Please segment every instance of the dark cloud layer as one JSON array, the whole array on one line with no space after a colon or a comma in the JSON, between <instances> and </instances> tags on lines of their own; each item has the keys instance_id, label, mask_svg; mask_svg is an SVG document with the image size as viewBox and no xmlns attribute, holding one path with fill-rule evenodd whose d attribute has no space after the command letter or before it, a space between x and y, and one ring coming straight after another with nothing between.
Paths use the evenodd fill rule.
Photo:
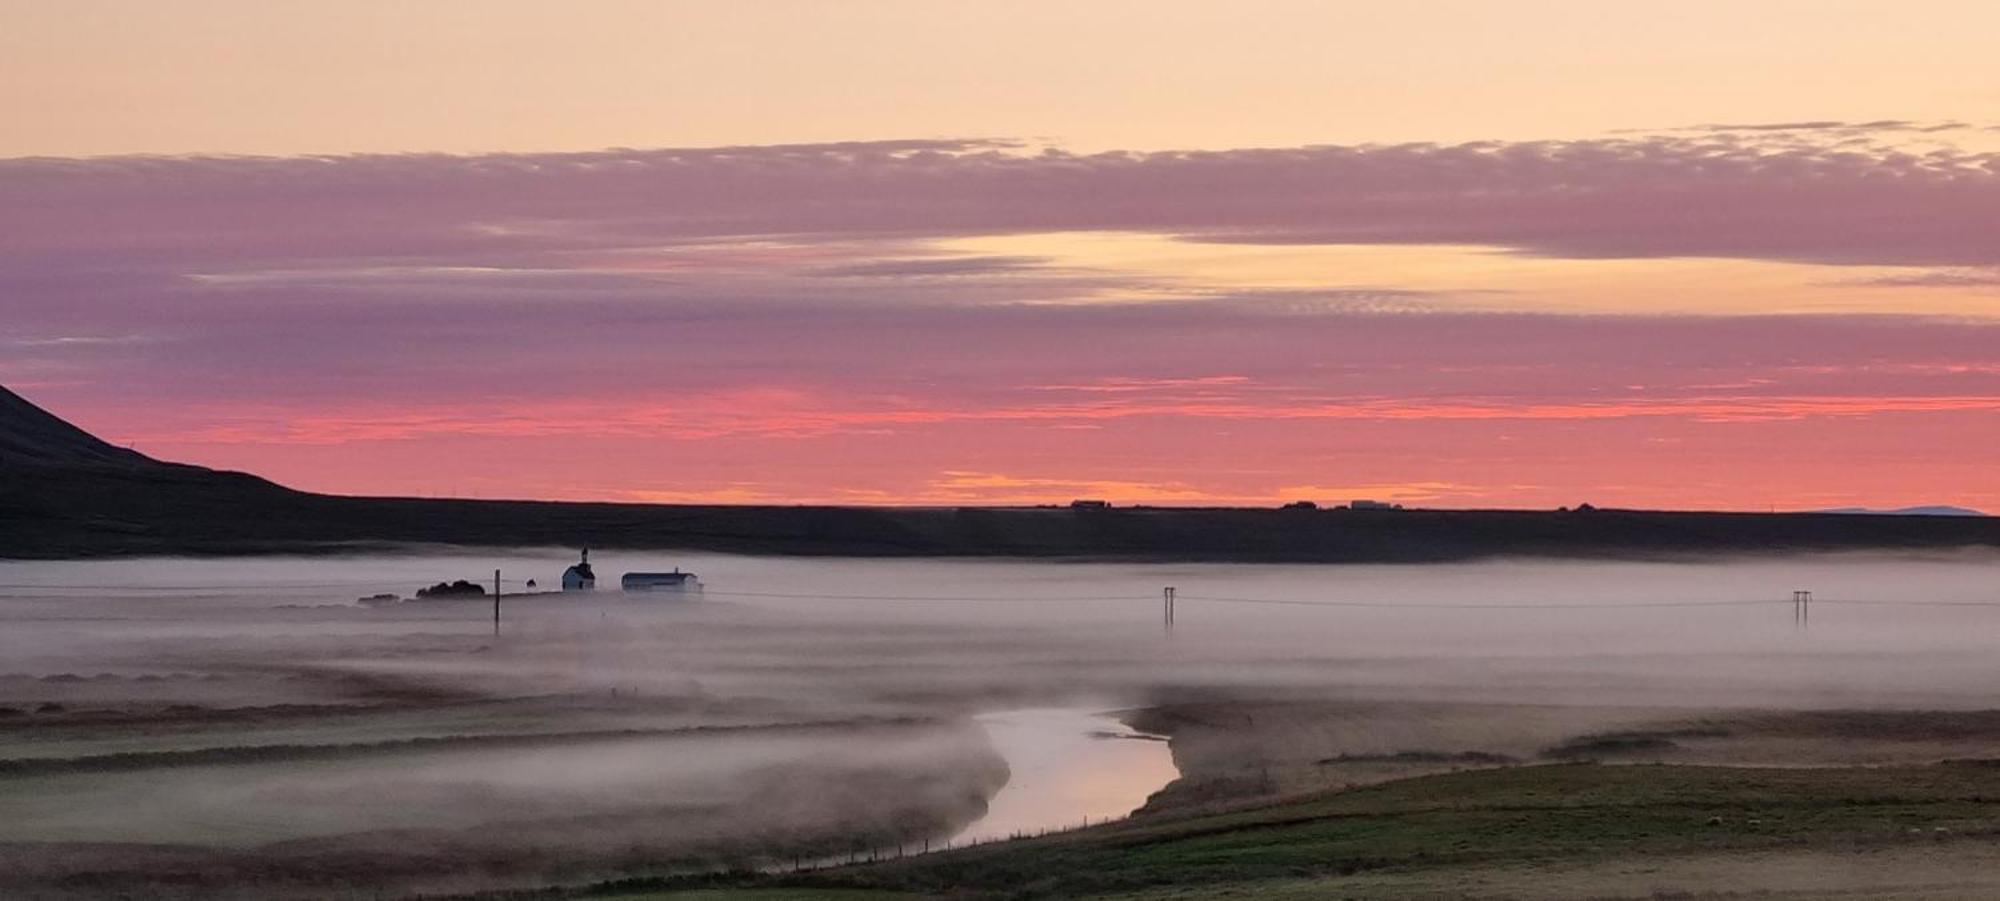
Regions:
<instances>
[{"instance_id":1,"label":"dark cloud layer","mask_svg":"<svg viewBox=\"0 0 2000 901\"><path fill-rule=\"evenodd\" d=\"M1000 143L944 141L464 157L427 155L308 158L164 158L22 159L0 162L0 267L234 266L335 259L448 260L461 266L503 260L513 265L580 254L759 235L905 237L1062 230L1139 230L1229 242L1487 245L1564 258L1708 256L1851 264L1992 265L2000 259L2000 155L1946 150L1920 154L1845 144L1776 146L1716 134L1561 142L1422 144L1157 153L1026 153Z\"/></svg>"}]
</instances>

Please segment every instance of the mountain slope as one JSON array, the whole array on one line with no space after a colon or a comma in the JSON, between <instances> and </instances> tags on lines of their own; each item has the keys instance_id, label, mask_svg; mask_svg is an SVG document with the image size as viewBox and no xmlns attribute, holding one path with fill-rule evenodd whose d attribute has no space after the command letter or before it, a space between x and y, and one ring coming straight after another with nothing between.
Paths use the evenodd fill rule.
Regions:
<instances>
[{"instance_id":1,"label":"mountain slope","mask_svg":"<svg viewBox=\"0 0 2000 901\"><path fill-rule=\"evenodd\" d=\"M0 465L15 464L46 466L164 466L160 462L128 449L112 445L47 412L0 385Z\"/></svg>"},{"instance_id":2,"label":"mountain slope","mask_svg":"<svg viewBox=\"0 0 2000 901\"><path fill-rule=\"evenodd\" d=\"M107 443L0 386L0 558L38 558L174 552L222 552L237 549L259 535L264 523L292 514L301 495L254 476L162 461Z\"/></svg>"}]
</instances>

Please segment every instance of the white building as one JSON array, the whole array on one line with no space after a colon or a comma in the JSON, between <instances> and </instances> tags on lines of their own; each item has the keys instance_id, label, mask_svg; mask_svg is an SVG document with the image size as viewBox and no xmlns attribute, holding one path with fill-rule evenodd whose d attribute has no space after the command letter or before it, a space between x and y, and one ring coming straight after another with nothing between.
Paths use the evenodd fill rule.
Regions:
<instances>
[{"instance_id":1,"label":"white building","mask_svg":"<svg viewBox=\"0 0 2000 901\"><path fill-rule=\"evenodd\" d=\"M594 590L595 584L594 572L588 560L588 549L583 549L579 562L566 569L562 577L562 591L581 591Z\"/></svg>"},{"instance_id":2,"label":"white building","mask_svg":"<svg viewBox=\"0 0 2000 901\"><path fill-rule=\"evenodd\" d=\"M684 573L677 569L670 573L656 573L638 572L626 573L621 580L621 587L626 591L657 591L686 593L702 591L701 581L691 573Z\"/></svg>"}]
</instances>

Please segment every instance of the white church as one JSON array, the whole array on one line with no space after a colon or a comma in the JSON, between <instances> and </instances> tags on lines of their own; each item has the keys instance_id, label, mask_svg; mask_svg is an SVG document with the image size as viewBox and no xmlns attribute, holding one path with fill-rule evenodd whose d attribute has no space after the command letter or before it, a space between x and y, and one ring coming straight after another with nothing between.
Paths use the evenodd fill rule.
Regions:
<instances>
[{"instance_id":1,"label":"white church","mask_svg":"<svg viewBox=\"0 0 2000 901\"><path fill-rule=\"evenodd\" d=\"M566 592L594 590L596 582L594 572L588 559L588 549L583 549L579 562L568 567L564 572L562 578L562 590Z\"/></svg>"}]
</instances>

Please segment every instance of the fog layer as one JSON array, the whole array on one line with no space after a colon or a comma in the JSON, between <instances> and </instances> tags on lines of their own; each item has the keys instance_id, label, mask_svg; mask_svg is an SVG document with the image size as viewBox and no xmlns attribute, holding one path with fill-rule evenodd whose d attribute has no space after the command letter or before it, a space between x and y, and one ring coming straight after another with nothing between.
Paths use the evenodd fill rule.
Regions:
<instances>
[{"instance_id":1,"label":"fog layer","mask_svg":"<svg viewBox=\"0 0 2000 901\"><path fill-rule=\"evenodd\" d=\"M496 637L490 599L361 607L355 598L455 579L555 586L573 551L428 552L359 558L0 563L0 887L59 894L180 881L191 895L324 895L336 883L361 894L515 885L731 865L758 866L962 835L994 806L998 831L1013 765L1017 788L1078 729L1023 744L991 717L1028 708L1112 710L1174 734L1181 793L1247 759L1358 762L1399 752L1524 754L1579 733L1667 716L1794 709L1977 709L1991 706L2000 663L1988 646L2000 614L2000 562L1989 555L1812 557L1684 563L1495 562L1424 566L1275 566L766 559L655 554L593 554L602 585L628 570L692 569L709 585L705 595L547 594L505 597ZM1059 787L1037 797L1089 798L1102 784ZM1074 802L1076 818L1108 815L1103 800ZM1288 771L1261 764L1248 778L1283 783ZM1172 630L1166 629L1162 589L1177 589ZM1813 591L1808 623L1791 597Z\"/></svg>"}]
</instances>

